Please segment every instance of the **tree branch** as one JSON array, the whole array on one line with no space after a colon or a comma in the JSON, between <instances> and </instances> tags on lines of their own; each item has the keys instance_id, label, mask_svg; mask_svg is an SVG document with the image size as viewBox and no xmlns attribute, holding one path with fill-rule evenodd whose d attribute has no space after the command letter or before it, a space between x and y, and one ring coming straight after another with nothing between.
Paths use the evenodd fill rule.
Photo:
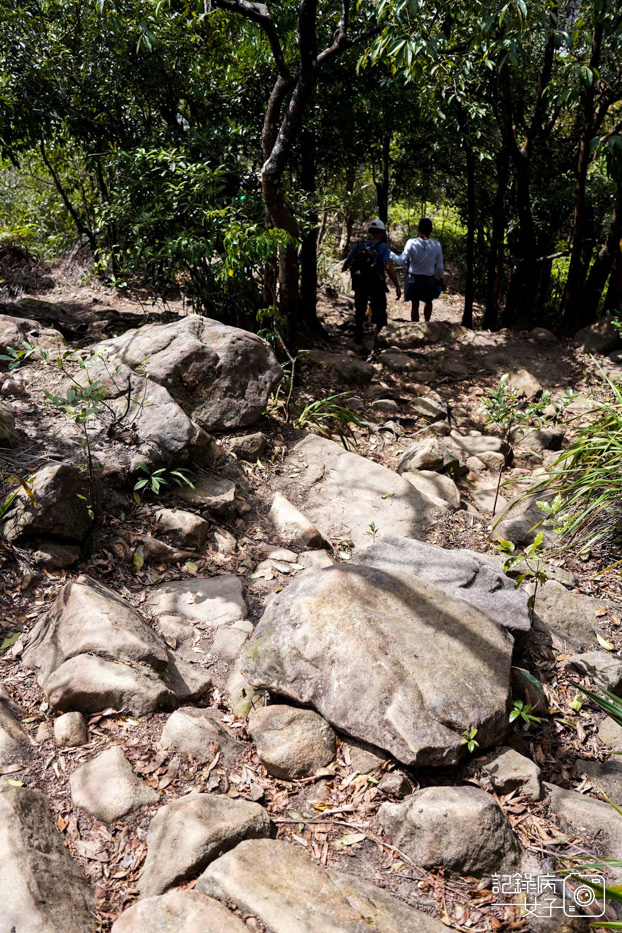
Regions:
<instances>
[{"instance_id":1,"label":"tree branch","mask_svg":"<svg viewBox=\"0 0 622 933\"><path fill-rule=\"evenodd\" d=\"M279 76L285 79L292 75L287 65L275 25L267 5L262 3L251 2L251 0L211 0L211 6L237 13L258 24L263 30L269 42Z\"/></svg>"}]
</instances>

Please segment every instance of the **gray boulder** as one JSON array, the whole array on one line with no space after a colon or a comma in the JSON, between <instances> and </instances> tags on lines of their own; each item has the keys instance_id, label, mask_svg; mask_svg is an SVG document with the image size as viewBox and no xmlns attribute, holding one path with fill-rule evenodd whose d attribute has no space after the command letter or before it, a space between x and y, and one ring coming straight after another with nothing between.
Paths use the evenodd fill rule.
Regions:
<instances>
[{"instance_id":1,"label":"gray boulder","mask_svg":"<svg viewBox=\"0 0 622 933\"><path fill-rule=\"evenodd\" d=\"M235 505L236 485L230 478L218 476L214 473L204 471L193 478L193 487L184 485L176 489L176 495L185 502L199 509L204 513L233 518L235 511Z\"/></svg>"},{"instance_id":2,"label":"gray boulder","mask_svg":"<svg viewBox=\"0 0 622 933\"><path fill-rule=\"evenodd\" d=\"M443 472L441 471L454 469L458 466L459 456L445 445L443 441L432 437L428 437L414 442L404 452L397 466L397 471L400 475L405 472L426 471Z\"/></svg>"},{"instance_id":3,"label":"gray boulder","mask_svg":"<svg viewBox=\"0 0 622 933\"><path fill-rule=\"evenodd\" d=\"M605 794L617 804L622 798L622 763L619 756L613 755L610 759L604 762L593 760L576 760L574 770L578 776L585 775L596 790Z\"/></svg>"},{"instance_id":4,"label":"gray boulder","mask_svg":"<svg viewBox=\"0 0 622 933\"><path fill-rule=\"evenodd\" d=\"M481 764L480 771L485 783L498 794L506 795L515 790L519 790L521 794L526 794L539 801L542 795L541 769L531 760L510 747L503 746L498 749Z\"/></svg>"},{"instance_id":5,"label":"gray boulder","mask_svg":"<svg viewBox=\"0 0 622 933\"><path fill-rule=\"evenodd\" d=\"M500 743L505 736L513 639L482 611L403 570L372 566L368 563L340 565L303 575L274 597L240 656L249 683L316 709L335 729L385 750L408 765L453 765L464 753L463 732L476 726L481 747Z\"/></svg>"},{"instance_id":6,"label":"gray boulder","mask_svg":"<svg viewBox=\"0 0 622 933\"><path fill-rule=\"evenodd\" d=\"M336 751L336 737L330 726L312 710L298 709L283 705L261 707L250 715L248 729L256 744L259 759L269 773L281 779L289 781L310 776L319 768L327 765L334 759Z\"/></svg>"},{"instance_id":7,"label":"gray boulder","mask_svg":"<svg viewBox=\"0 0 622 933\"><path fill-rule=\"evenodd\" d=\"M550 811L562 817L562 831L578 831L579 837L588 837L597 840L598 853L606 857L618 859L622 848L622 818L608 803L575 791L562 788L552 784L545 783Z\"/></svg>"},{"instance_id":8,"label":"gray boulder","mask_svg":"<svg viewBox=\"0 0 622 933\"><path fill-rule=\"evenodd\" d=\"M246 608L241 580L233 574L223 574L212 577L192 579L161 584L153 588L146 602L147 607L155 613L178 613L194 621L204 623L213 628L245 618Z\"/></svg>"},{"instance_id":9,"label":"gray boulder","mask_svg":"<svg viewBox=\"0 0 622 933\"><path fill-rule=\"evenodd\" d=\"M520 367L509 370L507 385L514 390L519 398L525 398L529 400L538 397L542 394L543 388L539 381L526 369Z\"/></svg>"},{"instance_id":10,"label":"gray boulder","mask_svg":"<svg viewBox=\"0 0 622 933\"><path fill-rule=\"evenodd\" d=\"M320 350L311 350L302 356L303 362L332 372L350 385L369 385L375 373L373 366L354 354L329 352Z\"/></svg>"},{"instance_id":11,"label":"gray boulder","mask_svg":"<svg viewBox=\"0 0 622 933\"><path fill-rule=\"evenodd\" d=\"M17 716L22 712L12 701L7 691L0 685L0 766L21 764L26 768L34 757L34 748L28 735Z\"/></svg>"},{"instance_id":12,"label":"gray boulder","mask_svg":"<svg viewBox=\"0 0 622 933\"><path fill-rule=\"evenodd\" d=\"M599 725L598 734L601 741L612 748L615 752L622 750L622 727L612 717L606 716Z\"/></svg>"},{"instance_id":13,"label":"gray boulder","mask_svg":"<svg viewBox=\"0 0 622 933\"><path fill-rule=\"evenodd\" d=\"M205 543L210 525L206 520L192 512L167 508L157 510L155 517L158 524L163 530L169 534L175 543L183 547L200 548Z\"/></svg>"},{"instance_id":14,"label":"gray boulder","mask_svg":"<svg viewBox=\"0 0 622 933\"><path fill-rule=\"evenodd\" d=\"M124 363L133 368L143 364L150 379L165 387L180 406L205 430L221 430L249 425L258 419L264 410L270 393L282 378L282 371L269 345L256 335L198 315L191 315L169 324L149 324L95 345L92 349L95 353L105 352L112 363Z\"/></svg>"},{"instance_id":15,"label":"gray boulder","mask_svg":"<svg viewBox=\"0 0 622 933\"><path fill-rule=\"evenodd\" d=\"M501 514L491 530L491 538L498 541L503 540L510 541L517 545L525 546L532 543L540 531L544 531L544 538L550 537L549 533L543 527L543 522L546 517L545 513L537 506L536 498L528 496L520 496L511 502L505 511Z\"/></svg>"},{"instance_id":16,"label":"gray boulder","mask_svg":"<svg viewBox=\"0 0 622 933\"><path fill-rule=\"evenodd\" d=\"M306 548L322 548L325 542L321 534L314 524L301 513L285 496L277 492L274 497L270 509L269 518L282 539L286 543Z\"/></svg>"},{"instance_id":17,"label":"gray boulder","mask_svg":"<svg viewBox=\"0 0 622 933\"><path fill-rule=\"evenodd\" d=\"M73 464L53 462L39 469L30 485L36 502L36 507L27 492L21 487L4 519L2 530L5 537L13 543L22 544L33 538L42 537L68 542L81 542L94 525L88 511L89 489L86 474Z\"/></svg>"},{"instance_id":18,"label":"gray boulder","mask_svg":"<svg viewBox=\"0 0 622 933\"><path fill-rule=\"evenodd\" d=\"M396 846L403 851L419 866L428 869L443 867L457 874L480 877L499 872L511 872L519 867L521 856L520 846L506 817L495 799L484 791L472 786L426 787L400 803L385 803L380 808L378 816L381 824Z\"/></svg>"},{"instance_id":19,"label":"gray boulder","mask_svg":"<svg viewBox=\"0 0 622 933\"><path fill-rule=\"evenodd\" d=\"M595 650L570 656L564 663L565 670L571 670L590 677L594 685L601 687L617 695L622 695L622 659L605 651Z\"/></svg>"},{"instance_id":20,"label":"gray boulder","mask_svg":"<svg viewBox=\"0 0 622 933\"><path fill-rule=\"evenodd\" d=\"M230 451L239 459L250 462L254 462L263 454L268 442L266 435L261 432L255 432L255 433L238 436L233 439L229 446Z\"/></svg>"},{"instance_id":21,"label":"gray boulder","mask_svg":"<svg viewBox=\"0 0 622 933\"><path fill-rule=\"evenodd\" d=\"M471 456L475 456L486 462L485 458L490 454L501 455L505 458L505 463L510 463L512 458L512 448L505 440L494 435L487 435L476 432L463 435L455 431L443 439L443 444L463 462Z\"/></svg>"},{"instance_id":22,"label":"gray boulder","mask_svg":"<svg viewBox=\"0 0 622 933\"><path fill-rule=\"evenodd\" d=\"M73 772L69 780L73 804L98 819L109 822L119 819L137 808L157 803L159 797L157 792L134 774L131 764L125 756L121 747L117 745L108 749Z\"/></svg>"},{"instance_id":23,"label":"gray boulder","mask_svg":"<svg viewBox=\"0 0 622 933\"><path fill-rule=\"evenodd\" d=\"M560 451L564 440L564 430L560 427L545 427L541 428L531 429L518 428L513 431L511 437L512 443L526 450L541 451Z\"/></svg>"},{"instance_id":24,"label":"gray boulder","mask_svg":"<svg viewBox=\"0 0 622 933\"><path fill-rule=\"evenodd\" d=\"M245 841L212 863L198 880L196 890L233 905L245 914L255 916L269 933L362 933L371 927L377 933L395 933L399 931L412 931L418 933L446 933L447 928L439 921L397 899L382 889L351 875L323 868L299 848L282 841L262 839Z\"/></svg>"},{"instance_id":25,"label":"gray boulder","mask_svg":"<svg viewBox=\"0 0 622 933\"><path fill-rule=\"evenodd\" d=\"M614 602L571 592L559 582L551 580L538 587L535 603L535 613L539 628L544 630L560 648L566 650L569 646L577 650L592 648L597 645L596 633L602 630L602 617L607 610L617 611L618 607Z\"/></svg>"},{"instance_id":26,"label":"gray boulder","mask_svg":"<svg viewBox=\"0 0 622 933\"><path fill-rule=\"evenodd\" d=\"M370 524L374 525L381 535L391 532L415 537L419 536L421 523L437 511L433 504L404 479L388 469L366 458L345 450L342 446L330 440L309 434L295 446L284 462L280 490L318 529L326 540L351 540L355 547L366 546L369 542Z\"/></svg>"},{"instance_id":27,"label":"gray boulder","mask_svg":"<svg viewBox=\"0 0 622 933\"><path fill-rule=\"evenodd\" d=\"M69 711L94 712L111 706L141 715L159 709L172 709L182 700L201 695L211 683L206 673L177 661L160 636L150 628L138 613L112 591L84 575L64 586L50 610L32 629L23 656L24 666L37 671L37 679L52 707Z\"/></svg>"},{"instance_id":28,"label":"gray boulder","mask_svg":"<svg viewBox=\"0 0 622 933\"><path fill-rule=\"evenodd\" d=\"M149 897L163 893L171 887L194 877L204 870L212 861L244 840L270 836L270 821L264 808L253 802L219 795L191 793L161 808L150 823L146 841L148 849L142 876L138 885L141 897Z\"/></svg>"},{"instance_id":29,"label":"gray boulder","mask_svg":"<svg viewBox=\"0 0 622 933\"><path fill-rule=\"evenodd\" d=\"M23 349L23 343L27 342L38 349L52 349L57 348L62 351L66 346L65 341L59 331L41 325L38 321L25 318L20 318L5 314L0 314L0 354L6 354L7 348ZM5 361L0 361L0 371L6 369L9 365ZM35 354L33 358L38 358L41 354Z\"/></svg>"},{"instance_id":30,"label":"gray boulder","mask_svg":"<svg viewBox=\"0 0 622 933\"><path fill-rule=\"evenodd\" d=\"M112 928L112 933L182 933L249 933L249 927L219 902L194 890L182 890L155 897L150 897L133 904L117 919Z\"/></svg>"},{"instance_id":31,"label":"gray boulder","mask_svg":"<svg viewBox=\"0 0 622 933\"><path fill-rule=\"evenodd\" d=\"M199 761L211 761L219 750L227 757L243 749L222 722L223 713L215 708L205 708L185 707L175 711L167 720L160 738L160 746L185 755L191 755Z\"/></svg>"},{"instance_id":32,"label":"gray boulder","mask_svg":"<svg viewBox=\"0 0 622 933\"><path fill-rule=\"evenodd\" d=\"M0 448L12 448L17 445L18 438L18 434L15 428L15 417L13 413L7 405L0 403Z\"/></svg>"},{"instance_id":33,"label":"gray boulder","mask_svg":"<svg viewBox=\"0 0 622 933\"><path fill-rule=\"evenodd\" d=\"M86 723L81 713L77 712L69 712L62 715L54 721L54 739L57 746L64 747L74 747L86 744L88 740L88 733Z\"/></svg>"},{"instance_id":34,"label":"gray boulder","mask_svg":"<svg viewBox=\"0 0 622 933\"><path fill-rule=\"evenodd\" d=\"M439 320L433 320L428 322L407 323L389 322L377 336L377 344L381 347L387 346L405 350L418 348L424 346L457 338L467 333L466 329L459 325Z\"/></svg>"},{"instance_id":35,"label":"gray boulder","mask_svg":"<svg viewBox=\"0 0 622 933\"><path fill-rule=\"evenodd\" d=\"M446 595L465 601L485 615L492 621L508 629L527 631L531 627L527 596L524 591L516 588L514 582L507 576L496 562L477 552L464 549L448 550L413 539L387 536L357 556L357 564L388 571L408 574L437 588Z\"/></svg>"},{"instance_id":36,"label":"gray boulder","mask_svg":"<svg viewBox=\"0 0 622 933\"><path fill-rule=\"evenodd\" d=\"M3 933L92 933L95 903L89 885L82 877L71 858L55 825L47 797L39 791L23 787L14 787L4 784L0 792L0 926Z\"/></svg>"},{"instance_id":37,"label":"gray boulder","mask_svg":"<svg viewBox=\"0 0 622 933\"><path fill-rule=\"evenodd\" d=\"M574 336L574 342L587 353L592 353L607 354L620 348L621 341L618 329L609 321L603 321L588 326L579 330Z\"/></svg>"}]
</instances>

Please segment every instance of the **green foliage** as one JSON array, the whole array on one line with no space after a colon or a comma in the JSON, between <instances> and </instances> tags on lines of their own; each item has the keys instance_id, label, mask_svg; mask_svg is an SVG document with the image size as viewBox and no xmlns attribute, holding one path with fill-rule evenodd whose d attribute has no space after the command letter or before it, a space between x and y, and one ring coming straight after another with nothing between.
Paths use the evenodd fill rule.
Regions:
<instances>
[{"instance_id":1,"label":"green foliage","mask_svg":"<svg viewBox=\"0 0 622 933\"><path fill-rule=\"evenodd\" d=\"M8 362L8 369L13 370L17 368L24 362L31 357L36 350L35 346L24 340L21 349L10 347L6 347L6 354L0 354L0 361Z\"/></svg>"},{"instance_id":2,"label":"green foliage","mask_svg":"<svg viewBox=\"0 0 622 933\"><path fill-rule=\"evenodd\" d=\"M360 426L364 424L361 418L336 400L350 396L352 392L341 392L315 401L305 406L298 416L294 426L299 430L310 429L322 436L329 438L337 433L346 448L346 435L353 437L351 425L355 424Z\"/></svg>"},{"instance_id":3,"label":"green foliage","mask_svg":"<svg viewBox=\"0 0 622 933\"><path fill-rule=\"evenodd\" d=\"M466 745L471 754L475 749L479 747L479 743L475 738L477 734L478 730L477 728L466 729L463 735L461 741L461 745Z\"/></svg>"},{"instance_id":4,"label":"green foliage","mask_svg":"<svg viewBox=\"0 0 622 933\"><path fill-rule=\"evenodd\" d=\"M532 714L532 705L519 700L512 700L512 708L509 715L509 722L512 723L518 719L522 719L526 725L527 730L533 722L534 723L540 724L542 719Z\"/></svg>"},{"instance_id":5,"label":"green foliage","mask_svg":"<svg viewBox=\"0 0 622 933\"><path fill-rule=\"evenodd\" d=\"M142 491L149 491L155 495L159 495L163 487L173 485L180 487L185 485L193 489L195 488L188 475L189 471L181 467L171 467L171 466L154 469L149 468L143 461L139 461L139 468L144 475L137 480L134 486L134 493L139 503L140 499L139 493Z\"/></svg>"}]
</instances>

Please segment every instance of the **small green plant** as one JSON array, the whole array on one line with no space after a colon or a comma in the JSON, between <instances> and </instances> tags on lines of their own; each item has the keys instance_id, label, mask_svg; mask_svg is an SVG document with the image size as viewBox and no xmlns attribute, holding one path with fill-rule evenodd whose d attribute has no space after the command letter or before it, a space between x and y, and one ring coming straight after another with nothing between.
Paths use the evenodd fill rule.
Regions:
<instances>
[{"instance_id":1,"label":"small green plant","mask_svg":"<svg viewBox=\"0 0 622 933\"><path fill-rule=\"evenodd\" d=\"M353 437L351 425L363 426L364 422L361 418L337 400L350 396L352 392L343 392L321 399L309 404L301 411L294 425L298 430L308 428L325 437L329 438L334 434L338 434L343 444L347 450L346 435Z\"/></svg>"},{"instance_id":2,"label":"small green plant","mask_svg":"<svg viewBox=\"0 0 622 933\"><path fill-rule=\"evenodd\" d=\"M379 532L378 526L372 521L369 525L366 534L372 537L372 541L373 539L374 543Z\"/></svg>"},{"instance_id":3,"label":"small green plant","mask_svg":"<svg viewBox=\"0 0 622 933\"><path fill-rule=\"evenodd\" d=\"M466 745L471 754L475 749L479 747L479 743L475 738L477 734L478 730L477 728L472 728L464 731L461 741L461 745Z\"/></svg>"},{"instance_id":4,"label":"small green plant","mask_svg":"<svg viewBox=\"0 0 622 933\"><path fill-rule=\"evenodd\" d=\"M532 714L532 705L519 700L512 700L512 708L509 715L509 722L512 723L516 721L519 717L525 722L527 729L533 723L540 724L542 719Z\"/></svg>"},{"instance_id":5,"label":"small green plant","mask_svg":"<svg viewBox=\"0 0 622 933\"><path fill-rule=\"evenodd\" d=\"M167 467L163 467L153 470L148 467L143 461L139 461L139 468L145 475L137 480L134 487L134 494L137 501L140 502L140 497L139 493L142 491L149 491L158 496L163 486L169 486L173 484L179 487L186 485L194 490L194 485L187 475L188 470L179 467L173 468Z\"/></svg>"},{"instance_id":6,"label":"small green plant","mask_svg":"<svg viewBox=\"0 0 622 933\"><path fill-rule=\"evenodd\" d=\"M35 353L37 347L23 340L22 349L18 349L11 347L6 347L6 354L0 354L0 361L8 362L8 369L11 371L17 368Z\"/></svg>"}]
</instances>

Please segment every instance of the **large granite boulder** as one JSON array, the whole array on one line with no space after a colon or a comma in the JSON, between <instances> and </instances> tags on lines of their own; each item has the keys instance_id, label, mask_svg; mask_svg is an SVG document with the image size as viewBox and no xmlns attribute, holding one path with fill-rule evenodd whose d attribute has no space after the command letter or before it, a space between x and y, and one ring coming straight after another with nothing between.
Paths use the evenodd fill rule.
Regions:
<instances>
[{"instance_id":1,"label":"large granite boulder","mask_svg":"<svg viewBox=\"0 0 622 933\"><path fill-rule=\"evenodd\" d=\"M409 766L455 764L465 752L463 733L475 727L481 748L501 743L506 733L513 638L481 609L416 576L401 564L373 566L372 562L341 564L302 576L273 598L240 656L249 683L316 709L335 729L384 750Z\"/></svg>"},{"instance_id":2,"label":"large granite boulder","mask_svg":"<svg viewBox=\"0 0 622 933\"><path fill-rule=\"evenodd\" d=\"M87 883L80 875L67 850L57 829L45 795L39 791L21 787L9 786L3 783L0 790L0 929L5 933L92 933L94 926L94 899Z\"/></svg>"},{"instance_id":3,"label":"large granite boulder","mask_svg":"<svg viewBox=\"0 0 622 933\"><path fill-rule=\"evenodd\" d=\"M308 435L297 443L284 462L283 475L279 482L280 490L295 507L312 522L326 540L351 540L356 548L370 544L370 525L374 526L381 537L390 532L408 537L419 537L421 524L439 511L437 505L396 473L366 458L345 450L341 445L322 437Z\"/></svg>"},{"instance_id":4,"label":"large granite boulder","mask_svg":"<svg viewBox=\"0 0 622 933\"><path fill-rule=\"evenodd\" d=\"M212 863L198 880L196 890L225 902L258 919L268 933L360 933L368 929L381 933L396 933L400 931L416 933L444 933L448 929L441 922L406 904L382 889L351 875L324 868L312 860L299 848L282 841L259 839L245 841Z\"/></svg>"},{"instance_id":5,"label":"large granite boulder","mask_svg":"<svg viewBox=\"0 0 622 933\"><path fill-rule=\"evenodd\" d=\"M2 524L2 532L9 541L18 544L23 544L32 539L48 538L62 542L81 542L93 527L93 520L89 514L88 504L90 496L87 475L74 464L53 462L39 469L30 483L33 499L21 486Z\"/></svg>"},{"instance_id":6,"label":"large granite boulder","mask_svg":"<svg viewBox=\"0 0 622 933\"><path fill-rule=\"evenodd\" d=\"M97 344L91 349L96 353L104 352L112 363L124 363L133 368L143 366L150 379L165 387L188 415L206 430L219 430L250 425L262 414L270 393L282 378L282 372L270 345L255 334L197 315L191 315L169 324L149 324Z\"/></svg>"},{"instance_id":7,"label":"large granite boulder","mask_svg":"<svg viewBox=\"0 0 622 933\"><path fill-rule=\"evenodd\" d=\"M77 580L66 584L48 612L31 630L23 659L24 666L37 670L37 678L51 706L56 709L95 712L110 707L128 710L139 716L158 709L173 709L180 700L188 700L205 692L210 683L205 671L177 660L164 641L127 602L107 588L82 575Z\"/></svg>"}]
</instances>

